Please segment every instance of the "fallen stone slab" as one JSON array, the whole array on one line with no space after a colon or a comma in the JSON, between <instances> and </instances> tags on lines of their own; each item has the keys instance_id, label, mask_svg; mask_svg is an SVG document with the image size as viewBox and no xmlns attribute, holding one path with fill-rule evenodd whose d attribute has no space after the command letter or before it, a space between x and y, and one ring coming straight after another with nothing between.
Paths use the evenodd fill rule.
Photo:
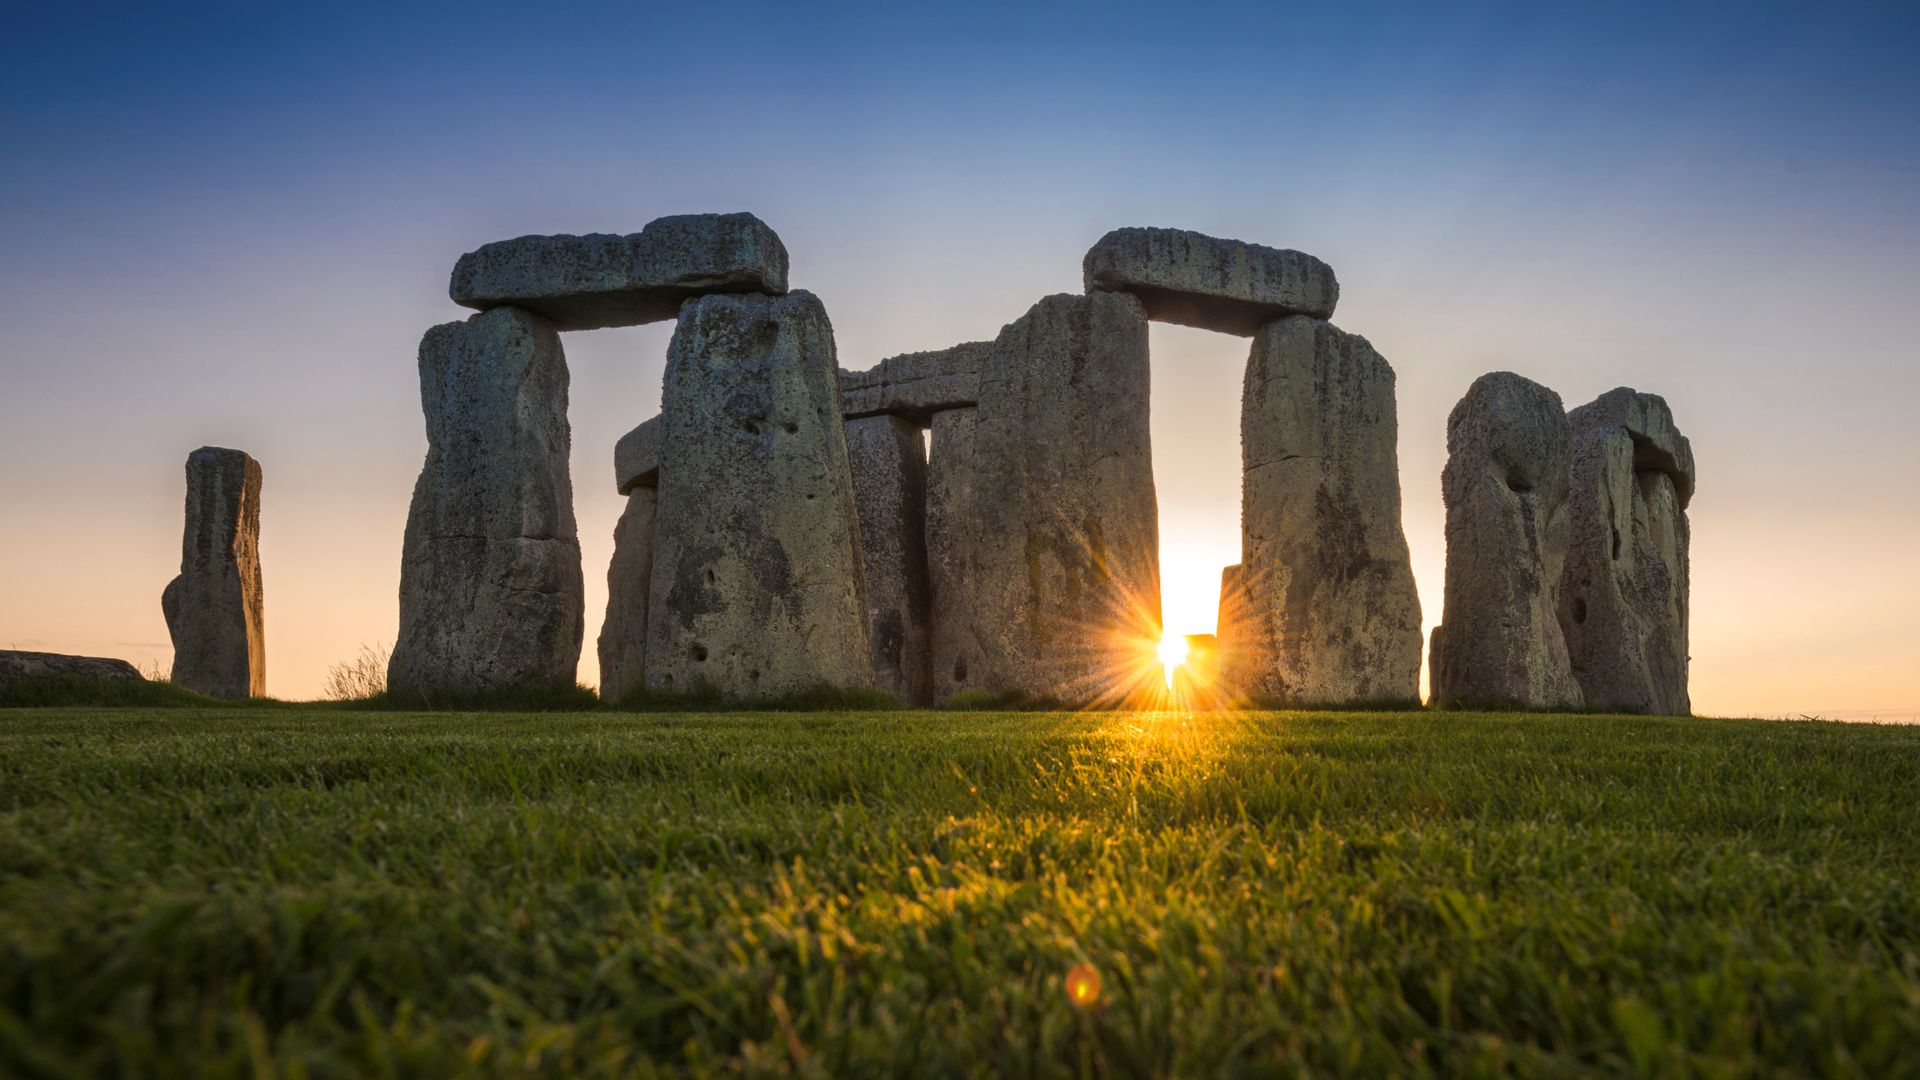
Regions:
<instances>
[{"instance_id":1,"label":"fallen stone slab","mask_svg":"<svg viewBox=\"0 0 1920 1080\"><path fill-rule=\"evenodd\" d=\"M644 422L616 441L614 458L617 490L624 496L639 487L657 487L665 425L661 417L657 416Z\"/></svg>"},{"instance_id":2,"label":"fallen stone slab","mask_svg":"<svg viewBox=\"0 0 1920 1080\"><path fill-rule=\"evenodd\" d=\"M187 485L181 571L163 590L161 604L174 648L171 680L186 689L217 698L240 699L265 695L264 599L259 552L260 505L262 474L259 464L242 450L204 446L188 456L185 469Z\"/></svg>"},{"instance_id":3,"label":"fallen stone slab","mask_svg":"<svg viewBox=\"0 0 1920 1080\"><path fill-rule=\"evenodd\" d=\"M389 689L408 693L473 692L508 687L572 687L583 637L583 580L569 474L568 373L558 334L551 323L521 308L503 307L430 329L421 342L418 364L429 449L410 504L401 569L399 634L389 665Z\"/></svg>"},{"instance_id":4,"label":"fallen stone slab","mask_svg":"<svg viewBox=\"0 0 1920 1080\"><path fill-rule=\"evenodd\" d=\"M645 324L675 318L686 299L714 293L786 293L789 257L777 234L751 213L671 215L655 220L636 234L534 235L490 243L459 258L448 290L455 304L483 310L510 305L532 312L564 331Z\"/></svg>"},{"instance_id":5,"label":"fallen stone slab","mask_svg":"<svg viewBox=\"0 0 1920 1080\"><path fill-rule=\"evenodd\" d=\"M634 487L628 495L628 503L614 531L614 551L608 567L608 601L597 647L600 670L600 692L604 700L617 701L645 684L645 666L650 600L657 493L652 485Z\"/></svg>"},{"instance_id":6,"label":"fallen stone slab","mask_svg":"<svg viewBox=\"0 0 1920 1080\"><path fill-rule=\"evenodd\" d=\"M1559 615L1573 671L1589 710L1689 715L1690 526L1685 510L1692 488L1692 453L1663 399L1621 387L1568 414L1574 435L1570 479L1570 545L1561 587Z\"/></svg>"},{"instance_id":7,"label":"fallen stone slab","mask_svg":"<svg viewBox=\"0 0 1920 1080\"><path fill-rule=\"evenodd\" d=\"M28 651L0 650L0 683L38 679L79 677L144 682L144 678L130 662L120 659Z\"/></svg>"},{"instance_id":8,"label":"fallen stone slab","mask_svg":"<svg viewBox=\"0 0 1920 1080\"><path fill-rule=\"evenodd\" d=\"M1436 703L1482 707L1567 708L1582 704L1581 688L1573 675L1559 618L1559 593L1569 545L1568 472L1571 456L1571 432L1560 397L1548 388L1511 372L1494 372L1478 378L1448 416L1448 458L1442 476L1447 550L1443 621L1433 631L1431 653L1432 696Z\"/></svg>"},{"instance_id":9,"label":"fallen stone slab","mask_svg":"<svg viewBox=\"0 0 1920 1080\"><path fill-rule=\"evenodd\" d=\"M927 475L925 442L918 427L898 416L876 416L847 420L845 427L855 504L859 525L875 684L910 705L932 705L930 678L930 592L926 540Z\"/></svg>"},{"instance_id":10,"label":"fallen stone slab","mask_svg":"<svg viewBox=\"0 0 1920 1080\"><path fill-rule=\"evenodd\" d=\"M1253 340L1242 397L1243 555L1238 581L1248 600L1241 631L1248 642L1231 657L1230 683L1256 699L1309 707L1417 702L1422 649L1420 609L1401 520L1394 372L1366 340L1318 319L1295 315L1266 325Z\"/></svg>"},{"instance_id":11,"label":"fallen stone slab","mask_svg":"<svg viewBox=\"0 0 1920 1080\"><path fill-rule=\"evenodd\" d=\"M1298 313L1324 320L1332 315L1338 298L1338 283L1330 265L1306 253L1217 238L1186 230L1159 228L1121 228L1108 233L1089 250L1082 263L1086 291L1120 290L1139 297L1150 319L1244 336L1252 335L1275 320Z\"/></svg>"},{"instance_id":12,"label":"fallen stone slab","mask_svg":"<svg viewBox=\"0 0 1920 1080\"><path fill-rule=\"evenodd\" d=\"M865 371L839 373L843 412L848 419L879 415L896 415L926 426L936 412L978 405L981 373L992 350L992 342L970 342L942 350L905 354L887 359Z\"/></svg>"},{"instance_id":13,"label":"fallen stone slab","mask_svg":"<svg viewBox=\"0 0 1920 1080\"><path fill-rule=\"evenodd\" d=\"M649 689L667 693L715 692L736 700L774 698L821 688L874 686L856 515L838 392L832 327L818 298L801 290L785 297L713 295L686 304L669 348L662 412L664 425L645 676Z\"/></svg>"}]
</instances>

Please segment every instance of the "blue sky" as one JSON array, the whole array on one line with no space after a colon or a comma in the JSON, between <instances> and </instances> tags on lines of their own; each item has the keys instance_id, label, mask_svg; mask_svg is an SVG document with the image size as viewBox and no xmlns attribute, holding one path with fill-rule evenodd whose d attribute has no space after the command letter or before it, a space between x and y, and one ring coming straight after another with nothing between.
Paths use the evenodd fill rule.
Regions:
<instances>
[{"instance_id":1,"label":"blue sky","mask_svg":"<svg viewBox=\"0 0 1920 1080\"><path fill-rule=\"evenodd\" d=\"M1340 325L1368 336L1398 369L1407 524L1430 621L1439 619L1439 473L1446 411L1478 373L1507 367L1556 387L1571 407L1621 383L1666 395L1701 453L1701 496L1695 505L1695 699L1705 711L1920 712L1920 583L1905 554L1920 518L1920 371L1909 309L1920 282L1920 9L1888 6L1248 5L914 8L649 5L563 11L342 5L15 12L0 59L0 452L12 465L0 481L0 641L165 661L157 598L178 549L180 462L203 442L251 449L265 466L271 689L298 697L361 641L392 640L400 529L423 445L412 352L426 326L462 316L445 298L446 273L462 250L529 231L631 231L663 213L750 208L777 228L793 254L794 284L818 291L834 317L843 367L992 334L1043 294L1077 290L1085 247L1117 225L1176 225L1317 253L1340 272ZM1155 329L1155 438L1167 543L1201 580L1236 548L1235 406L1243 341ZM617 501L604 482L611 439L655 411L667 327L572 336L576 483L590 587L598 587ZM1189 583L1169 614L1208 606Z\"/></svg>"}]
</instances>

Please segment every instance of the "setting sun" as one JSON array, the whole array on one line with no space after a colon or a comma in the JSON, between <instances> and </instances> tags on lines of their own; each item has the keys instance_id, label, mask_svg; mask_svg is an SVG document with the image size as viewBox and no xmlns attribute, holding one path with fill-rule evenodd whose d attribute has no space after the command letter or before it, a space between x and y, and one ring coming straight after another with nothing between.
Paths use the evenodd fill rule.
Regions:
<instances>
[{"instance_id":1,"label":"setting sun","mask_svg":"<svg viewBox=\"0 0 1920 1080\"><path fill-rule=\"evenodd\" d=\"M1161 640L1157 648L1157 652L1163 666L1167 685L1171 688L1174 684L1176 671L1187 658L1189 646L1185 636L1177 633L1167 633Z\"/></svg>"}]
</instances>

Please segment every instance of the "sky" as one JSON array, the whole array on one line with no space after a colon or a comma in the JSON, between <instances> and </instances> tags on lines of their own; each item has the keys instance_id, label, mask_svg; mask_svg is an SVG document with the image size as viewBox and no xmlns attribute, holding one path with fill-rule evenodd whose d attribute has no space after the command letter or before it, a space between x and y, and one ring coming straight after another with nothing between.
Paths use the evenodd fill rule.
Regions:
<instances>
[{"instance_id":1,"label":"sky","mask_svg":"<svg viewBox=\"0 0 1920 1080\"><path fill-rule=\"evenodd\" d=\"M662 214L751 210L776 228L792 255L792 285L818 293L833 319L840 367L991 336L1045 294L1081 291L1080 257L1105 231L1130 224L1179 227L1317 254L1340 276L1339 326L1367 337L1396 368L1405 523L1428 628L1442 615L1445 415L1477 375L1504 368L1552 386L1571 408L1621 384L1665 396L1694 446L1692 694L1705 715L1920 718L1920 350L1912 313L1920 282L1920 9L1890 5L941 5L626 5L521 11L469 2L456 7L260 4L14 12L0 54L0 646L118 656L164 671L172 657L158 595L178 566L186 454L204 444L244 448L261 462L269 693L314 697L329 666L395 636L401 533L425 446L415 363L421 333L467 313L447 300L447 274L461 252L528 232L631 232ZM1211 631L1221 565L1238 560L1238 398L1247 340L1156 324L1152 413L1168 628ZM669 324L568 335L574 476L588 597L581 677L590 684L618 497L609 460L616 437L658 411Z\"/></svg>"}]
</instances>

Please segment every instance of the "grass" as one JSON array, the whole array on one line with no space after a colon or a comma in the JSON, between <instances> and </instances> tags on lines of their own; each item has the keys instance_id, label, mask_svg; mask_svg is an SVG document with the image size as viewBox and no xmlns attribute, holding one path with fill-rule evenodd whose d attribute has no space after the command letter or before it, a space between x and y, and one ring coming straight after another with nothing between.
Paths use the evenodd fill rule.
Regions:
<instances>
[{"instance_id":1,"label":"grass","mask_svg":"<svg viewBox=\"0 0 1920 1080\"><path fill-rule=\"evenodd\" d=\"M0 713L0 1074L437 1075L696 1073L1079 1075L1423 1074L1915 1075L1920 1069L1920 729L1774 722L1447 713L1153 715L914 712L815 714L408 714L286 709L46 710ZM1099 974L1098 999L1077 1006L1064 988L1072 970Z\"/></svg>"}]
</instances>

